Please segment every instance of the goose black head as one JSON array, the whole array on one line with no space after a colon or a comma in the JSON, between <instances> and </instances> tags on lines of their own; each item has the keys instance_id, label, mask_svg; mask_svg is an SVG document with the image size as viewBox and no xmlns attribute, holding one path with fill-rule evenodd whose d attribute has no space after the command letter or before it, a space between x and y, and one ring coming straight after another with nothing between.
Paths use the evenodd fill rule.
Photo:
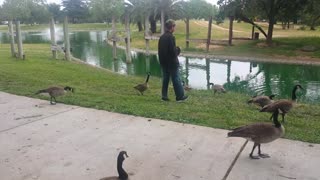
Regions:
<instances>
[{"instance_id":1,"label":"goose black head","mask_svg":"<svg viewBox=\"0 0 320 180\"><path fill-rule=\"evenodd\" d=\"M118 156L118 161L124 161L126 156L126 158L130 157L128 156L126 151L121 151Z\"/></svg>"},{"instance_id":2,"label":"goose black head","mask_svg":"<svg viewBox=\"0 0 320 180\"><path fill-rule=\"evenodd\" d=\"M268 97L272 100L276 95L275 94L272 94Z\"/></svg>"},{"instance_id":3,"label":"goose black head","mask_svg":"<svg viewBox=\"0 0 320 180\"><path fill-rule=\"evenodd\" d=\"M281 111L280 109L276 109L273 113L272 118L273 116L273 121L276 127L279 127L277 128L281 127L281 125L279 121L278 120L278 116Z\"/></svg>"},{"instance_id":4,"label":"goose black head","mask_svg":"<svg viewBox=\"0 0 320 180\"><path fill-rule=\"evenodd\" d=\"M305 89L299 84L298 84L294 86L294 89Z\"/></svg>"},{"instance_id":5,"label":"goose black head","mask_svg":"<svg viewBox=\"0 0 320 180\"><path fill-rule=\"evenodd\" d=\"M213 86L214 84L215 83L210 82L212 83L210 83L208 84Z\"/></svg>"},{"instance_id":6,"label":"goose black head","mask_svg":"<svg viewBox=\"0 0 320 180\"><path fill-rule=\"evenodd\" d=\"M68 86L64 87L65 92L66 91L69 91L74 92L74 88Z\"/></svg>"},{"instance_id":7,"label":"goose black head","mask_svg":"<svg viewBox=\"0 0 320 180\"><path fill-rule=\"evenodd\" d=\"M297 97L296 95L296 91L299 89L302 89L303 90L302 86L300 84L296 84L298 85L295 85L292 91L292 100L295 101L296 101Z\"/></svg>"},{"instance_id":8,"label":"goose black head","mask_svg":"<svg viewBox=\"0 0 320 180\"><path fill-rule=\"evenodd\" d=\"M117 161L117 168L119 176L119 179L122 180L126 180L128 179L128 175L126 171L125 171L122 166L124 159L125 161L125 156L128 157L130 156L128 156L126 151L121 151L118 156Z\"/></svg>"}]
</instances>

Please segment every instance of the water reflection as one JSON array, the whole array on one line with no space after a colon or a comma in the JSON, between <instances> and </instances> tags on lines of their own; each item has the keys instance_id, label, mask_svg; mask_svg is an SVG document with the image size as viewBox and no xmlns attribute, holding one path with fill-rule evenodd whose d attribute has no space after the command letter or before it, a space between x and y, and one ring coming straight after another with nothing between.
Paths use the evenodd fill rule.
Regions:
<instances>
[{"instance_id":1,"label":"water reflection","mask_svg":"<svg viewBox=\"0 0 320 180\"><path fill-rule=\"evenodd\" d=\"M291 65L264 63L245 62L233 61L222 59L211 59L197 58L179 57L181 65L181 74L184 81L193 88L200 89L209 89L209 83L223 84L226 89L239 92L246 93L251 95L262 94L277 94L277 98L291 98L292 87L297 83L299 83L307 90L300 92L301 100L312 103L319 103L320 97L319 93L320 85L320 67L316 66L298 65ZM105 31L101 32L90 31L92 32L75 32L70 35L71 46L73 49L72 55L81 59L92 65L98 66L123 74L145 76L146 72L151 72L152 76L161 77L160 66L156 55L145 56L141 53L131 52L132 60L132 64L127 64L126 61L125 51L121 49L117 49L117 60L113 60L112 55L112 47L104 42L107 33ZM23 33L23 37L24 43L40 43L49 42L50 38L49 31L38 33ZM59 43L62 44L63 36L61 29L57 29L56 37ZM9 39L6 33L0 33L0 39L2 43L8 43Z\"/></svg>"}]
</instances>

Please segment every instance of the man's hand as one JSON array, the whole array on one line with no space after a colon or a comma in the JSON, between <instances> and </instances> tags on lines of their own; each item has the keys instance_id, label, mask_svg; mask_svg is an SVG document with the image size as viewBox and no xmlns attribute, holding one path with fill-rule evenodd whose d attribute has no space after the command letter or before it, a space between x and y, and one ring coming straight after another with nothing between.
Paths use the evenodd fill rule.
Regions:
<instances>
[{"instance_id":1,"label":"man's hand","mask_svg":"<svg viewBox=\"0 0 320 180\"><path fill-rule=\"evenodd\" d=\"M179 46L177 46L176 49L177 56L180 54L181 50Z\"/></svg>"}]
</instances>

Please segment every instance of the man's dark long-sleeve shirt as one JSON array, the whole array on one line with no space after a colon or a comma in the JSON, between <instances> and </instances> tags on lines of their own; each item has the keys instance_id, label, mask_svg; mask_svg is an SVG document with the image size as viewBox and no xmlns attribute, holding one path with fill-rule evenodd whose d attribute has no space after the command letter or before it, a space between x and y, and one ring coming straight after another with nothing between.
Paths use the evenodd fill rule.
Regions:
<instances>
[{"instance_id":1,"label":"man's dark long-sleeve shirt","mask_svg":"<svg viewBox=\"0 0 320 180\"><path fill-rule=\"evenodd\" d=\"M178 55L175 40L175 38L171 32L167 31L162 35L161 36L158 43L158 54L160 63L162 67L169 69L175 69L179 67L179 62L177 57Z\"/></svg>"}]
</instances>

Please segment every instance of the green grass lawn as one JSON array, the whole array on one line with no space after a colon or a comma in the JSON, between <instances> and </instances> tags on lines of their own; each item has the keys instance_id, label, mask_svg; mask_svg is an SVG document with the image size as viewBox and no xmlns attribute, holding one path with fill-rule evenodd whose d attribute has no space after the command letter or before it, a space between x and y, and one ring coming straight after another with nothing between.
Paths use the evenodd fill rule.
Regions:
<instances>
[{"instance_id":1,"label":"green grass lawn","mask_svg":"<svg viewBox=\"0 0 320 180\"><path fill-rule=\"evenodd\" d=\"M25 61L15 59L10 57L10 52L9 45L0 43L0 91L36 98L47 99L49 98L34 94L37 90L45 88L52 85L70 86L75 88L75 93L62 97L57 98L58 102L92 108L105 110L127 114L168 120L217 128L229 129L255 122L268 122L270 117L270 113L259 113L257 107L245 103L249 99L248 95L232 92L214 95L212 91L208 90L194 90L188 93L190 97L187 102L181 103L176 103L175 101L165 102L160 101L160 79L151 75L150 82L150 89L146 91L144 96L139 95L133 88L136 84L144 82L144 78L122 75L80 63L61 60L52 60L48 44L41 44L35 45L25 44L24 48L27 53L27 57ZM320 143L320 105L300 104L287 115L286 132L285 138L298 140L316 143ZM172 86L169 88L170 99L174 100L174 95Z\"/></svg>"}]
</instances>

